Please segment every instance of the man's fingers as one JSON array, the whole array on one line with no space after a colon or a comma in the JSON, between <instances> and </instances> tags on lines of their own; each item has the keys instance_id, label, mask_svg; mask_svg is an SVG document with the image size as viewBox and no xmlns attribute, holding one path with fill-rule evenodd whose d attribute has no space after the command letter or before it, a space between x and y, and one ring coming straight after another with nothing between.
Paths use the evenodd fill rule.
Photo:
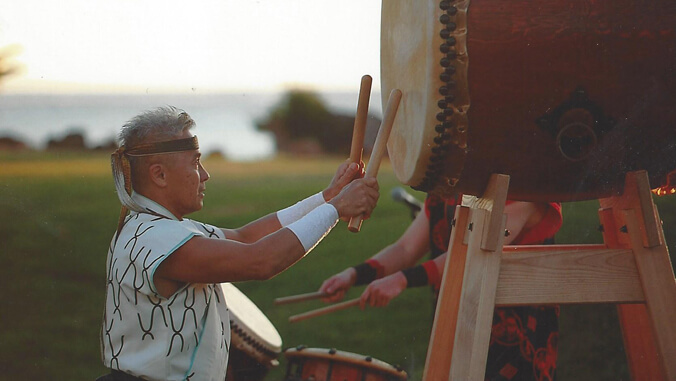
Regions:
<instances>
[{"instance_id":1,"label":"man's fingers","mask_svg":"<svg viewBox=\"0 0 676 381\"><path fill-rule=\"evenodd\" d=\"M363 215L370 215L377 203L379 196L378 185L376 179L361 179L353 182L346 186L341 195L336 200L334 204L339 212L340 217L353 217Z\"/></svg>"},{"instance_id":2,"label":"man's fingers","mask_svg":"<svg viewBox=\"0 0 676 381\"><path fill-rule=\"evenodd\" d=\"M340 184L341 188L348 184L355 179L359 171L359 165L355 163L350 163L340 175L339 174L338 183Z\"/></svg>"},{"instance_id":3,"label":"man's fingers","mask_svg":"<svg viewBox=\"0 0 676 381\"><path fill-rule=\"evenodd\" d=\"M366 182L364 183L370 187L376 189L374 190L379 190L379 185L376 178L374 177L369 177L371 178L366 178L362 181Z\"/></svg>"}]
</instances>

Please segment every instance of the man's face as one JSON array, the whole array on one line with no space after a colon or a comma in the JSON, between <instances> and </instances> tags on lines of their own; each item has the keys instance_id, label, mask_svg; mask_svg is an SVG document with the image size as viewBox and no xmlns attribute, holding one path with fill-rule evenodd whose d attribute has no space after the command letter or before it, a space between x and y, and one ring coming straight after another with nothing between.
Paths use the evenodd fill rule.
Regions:
<instances>
[{"instance_id":1,"label":"man's face","mask_svg":"<svg viewBox=\"0 0 676 381\"><path fill-rule=\"evenodd\" d=\"M201 154L199 150L192 150L171 154L164 160L167 170L167 177L168 189L171 201L171 207L170 211L180 218L186 215L200 210L203 205L205 187L205 183L209 178L209 174L202 165L201 160ZM190 138L192 134L186 131L180 138Z\"/></svg>"}]
</instances>

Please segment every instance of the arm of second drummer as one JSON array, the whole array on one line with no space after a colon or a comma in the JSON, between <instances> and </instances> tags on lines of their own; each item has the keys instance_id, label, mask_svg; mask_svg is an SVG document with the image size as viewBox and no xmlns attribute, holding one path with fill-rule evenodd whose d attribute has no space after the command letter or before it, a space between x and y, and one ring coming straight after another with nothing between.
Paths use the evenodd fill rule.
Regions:
<instances>
[{"instance_id":1,"label":"arm of second drummer","mask_svg":"<svg viewBox=\"0 0 676 381\"><path fill-rule=\"evenodd\" d=\"M428 231L429 227L429 221L426 213L420 213L397 241L383 249L362 264L348 268L325 280L318 291L330 295L322 300L328 302L335 302L343 299L346 293L352 286L368 284L377 278L395 273L402 269L413 266L429 249Z\"/></svg>"},{"instance_id":2,"label":"arm of second drummer","mask_svg":"<svg viewBox=\"0 0 676 381\"><path fill-rule=\"evenodd\" d=\"M375 307L385 307L406 288L430 283L438 290L443 274L447 252L433 259L417 266L407 268L372 282L364 291L360 299L360 306L369 305ZM507 217L506 228L510 233L505 239L504 245L512 244L521 234L524 229L529 229L539 224L547 214L550 208L549 204L543 203L519 202L510 202L505 207L505 213ZM557 231L560 226L560 222L551 226L551 236Z\"/></svg>"}]
</instances>

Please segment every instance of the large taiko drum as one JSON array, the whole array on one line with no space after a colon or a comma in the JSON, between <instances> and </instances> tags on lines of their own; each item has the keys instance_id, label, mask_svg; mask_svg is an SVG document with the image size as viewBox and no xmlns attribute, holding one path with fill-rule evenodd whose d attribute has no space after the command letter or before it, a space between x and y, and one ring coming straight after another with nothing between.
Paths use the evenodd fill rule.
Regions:
<instances>
[{"instance_id":1,"label":"large taiko drum","mask_svg":"<svg viewBox=\"0 0 676 381\"><path fill-rule=\"evenodd\" d=\"M226 381L259 381L264 379L270 368L280 364L277 359L281 353L282 339L275 327L252 301L235 286L228 283L223 283L222 288L230 314L231 344L230 348Z\"/></svg>"},{"instance_id":2,"label":"large taiko drum","mask_svg":"<svg viewBox=\"0 0 676 381\"><path fill-rule=\"evenodd\" d=\"M315 348L307 348L303 346L287 349L284 354L288 361L285 381L407 381L407 373L399 368L371 357L333 349Z\"/></svg>"},{"instance_id":3,"label":"large taiko drum","mask_svg":"<svg viewBox=\"0 0 676 381\"><path fill-rule=\"evenodd\" d=\"M676 167L676 0L383 0L382 5L381 60L382 95L397 87L404 95L387 145L396 176L403 183L425 192L482 194L492 173L510 174L509 198L517 200L566 201L604 197L621 190L626 171L647 170L653 187L660 186Z\"/></svg>"}]
</instances>

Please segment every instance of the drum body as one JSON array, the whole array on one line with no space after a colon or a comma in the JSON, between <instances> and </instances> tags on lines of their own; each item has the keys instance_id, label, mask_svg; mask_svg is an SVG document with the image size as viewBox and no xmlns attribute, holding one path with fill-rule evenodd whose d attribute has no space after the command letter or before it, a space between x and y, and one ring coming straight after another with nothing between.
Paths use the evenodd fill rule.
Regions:
<instances>
[{"instance_id":1,"label":"drum body","mask_svg":"<svg viewBox=\"0 0 676 381\"><path fill-rule=\"evenodd\" d=\"M402 381L407 380L406 372L382 361L369 357L333 349L313 348L300 347L288 349L284 353L288 363L285 381Z\"/></svg>"},{"instance_id":2,"label":"drum body","mask_svg":"<svg viewBox=\"0 0 676 381\"><path fill-rule=\"evenodd\" d=\"M262 381L271 367L279 365L277 359L281 352L282 340L278 332L273 325L251 300L232 284L225 283L221 285L230 314L231 342L226 381Z\"/></svg>"},{"instance_id":3,"label":"drum body","mask_svg":"<svg viewBox=\"0 0 676 381\"><path fill-rule=\"evenodd\" d=\"M382 4L381 59L382 95L396 88L402 89L403 97L388 144L389 155L396 175L401 182L419 190L447 194L458 192L481 196L492 173L510 174L509 199L535 201L568 201L604 197L621 190L626 172L647 169L653 187L660 186L676 167L676 2L669 0L610 0L580 1L558 0L386 0Z\"/></svg>"}]
</instances>

